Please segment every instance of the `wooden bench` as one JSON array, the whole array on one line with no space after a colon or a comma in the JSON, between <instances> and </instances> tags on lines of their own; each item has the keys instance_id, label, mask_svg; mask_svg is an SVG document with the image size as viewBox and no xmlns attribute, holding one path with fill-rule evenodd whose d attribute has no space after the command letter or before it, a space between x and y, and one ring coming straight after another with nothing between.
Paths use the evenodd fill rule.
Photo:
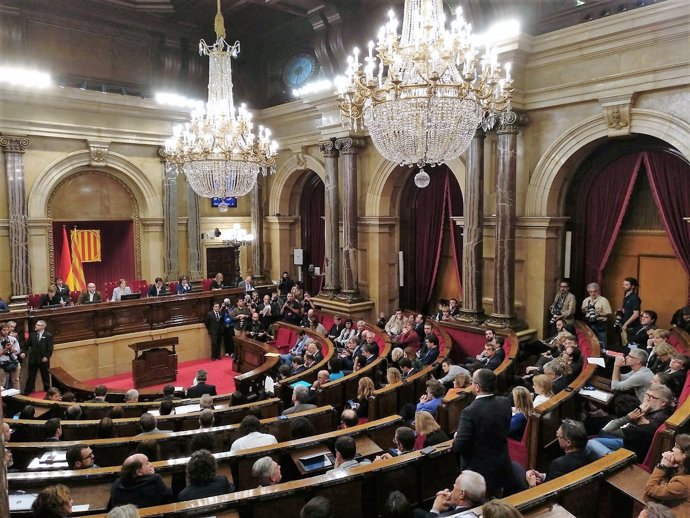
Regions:
<instances>
[{"instance_id":1,"label":"wooden bench","mask_svg":"<svg viewBox=\"0 0 690 518\"><path fill-rule=\"evenodd\" d=\"M332 450L335 441L339 436L347 435L355 437L366 436L382 449L390 447L395 430L401 423L401 417L396 415L351 428L280 443L273 445L234 452L215 453L220 472L229 476L240 489L251 488L255 483L251 476L251 467L258 458L269 455L281 464L283 477L286 481L299 476L290 455L301 450L326 446ZM81 470L65 470L52 472L22 473L11 473L7 476L11 494L18 491L37 492L49 485L61 483L70 487L74 501L78 504L89 504L91 509L105 509L109 496L111 485L120 474L120 466L112 466ZM156 470L173 490L175 496L185 485L185 470L189 457L182 457L153 463Z\"/></svg>"},{"instance_id":2,"label":"wooden bench","mask_svg":"<svg viewBox=\"0 0 690 518\"><path fill-rule=\"evenodd\" d=\"M101 467L112 466L121 466L127 456L134 452L140 443L151 438L150 436L129 436L106 439L98 439L52 442L15 442L10 443L14 461L14 469L25 470L32 460L48 451L63 451L76 444L90 445L95 457L95 463ZM265 432L275 436L279 442L289 441L291 423L298 417L305 417L312 423L316 434L321 434L333 431L338 421L334 407L327 406L285 416L272 417L261 420ZM189 442L200 432L197 425L196 429L173 432L155 437L161 452L161 460L187 455ZM232 443L241 436L240 424L231 424L204 429L203 432L212 435L215 446L212 451L217 452L228 451Z\"/></svg>"},{"instance_id":3,"label":"wooden bench","mask_svg":"<svg viewBox=\"0 0 690 518\"><path fill-rule=\"evenodd\" d=\"M239 423L248 413L259 414L263 418L274 417L278 416L282 410L282 403L276 398L269 399L249 404L218 408L214 410L214 417L217 425L222 425ZM96 431L99 420L91 420L69 421L63 420L61 424L63 433L62 439L69 441L79 441L95 439L97 435ZM15 431L12 438L14 442L30 442L41 441L45 439L43 427L45 420L12 420L8 422ZM186 414L163 416L157 418L159 428L163 430L176 431L188 430L198 428L199 412L191 412ZM136 435L139 431L138 426L139 418L113 419L118 436L122 437Z\"/></svg>"}]
</instances>

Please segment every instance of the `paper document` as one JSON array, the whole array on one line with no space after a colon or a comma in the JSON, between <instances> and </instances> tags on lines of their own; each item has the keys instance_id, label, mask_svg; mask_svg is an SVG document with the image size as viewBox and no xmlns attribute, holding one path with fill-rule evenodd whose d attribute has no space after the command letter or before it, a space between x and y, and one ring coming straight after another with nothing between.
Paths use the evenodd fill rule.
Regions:
<instances>
[{"instance_id":1,"label":"paper document","mask_svg":"<svg viewBox=\"0 0 690 518\"><path fill-rule=\"evenodd\" d=\"M597 365L601 367L605 367L605 362L603 358L597 357L588 357L587 360L589 364L593 364Z\"/></svg>"},{"instance_id":2,"label":"paper document","mask_svg":"<svg viewBox=\"0 0 690 518\"><path fill-rule=\"evenodd\" d=\"M613 395L612 393L596 389L587 390L581 389L579 393L584 396L606 403L610 401Z\"/></svg>"}]
</instances>

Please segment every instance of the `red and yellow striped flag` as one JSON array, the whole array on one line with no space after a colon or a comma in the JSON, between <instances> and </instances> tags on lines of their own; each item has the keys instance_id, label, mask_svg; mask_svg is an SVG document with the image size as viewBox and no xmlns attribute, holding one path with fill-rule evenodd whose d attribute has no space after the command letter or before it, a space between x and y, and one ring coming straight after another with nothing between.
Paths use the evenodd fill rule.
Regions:
<instances>
[{"instance_id":1,"label":"red and yellow striped flag","mask_svg":"<svg viewBox=\"0 0 690 518\"><path fill-rule=\"evenodd\" d=\"M71 275L73 279L73 283L67 283L73 290L82 291L86 290L86 285L82 262L80 249L77 237L79 231L74 228L71 232L71 262L72 264Z\"/></svg>"},{"instance_id":2,"label":"red and yellow striped flag","mask_svg":"<svg viewBox=\"0 0 690 518\"><path fill-rule=\"evenodd\" d=\"M72 236L73 242L76 241L76 245L80 254L81 263L92 262L101 262L101 241L100 230L89 229L87 230L77 230L73 231Z\"/></svg>"}]
</instances>

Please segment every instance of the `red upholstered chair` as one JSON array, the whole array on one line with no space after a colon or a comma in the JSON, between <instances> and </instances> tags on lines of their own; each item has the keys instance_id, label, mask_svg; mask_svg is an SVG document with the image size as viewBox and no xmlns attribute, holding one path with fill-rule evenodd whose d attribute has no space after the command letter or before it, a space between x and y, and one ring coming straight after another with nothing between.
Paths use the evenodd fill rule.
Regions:
<instances>
[{"instance_id":1,"label":"red upholstered chair","mask_svg":"<svg viewBox=\"0 0 690 518\"><path fill-rule=\"evenodd\" d=\"M514 461L521 465L523 468L527 469L528 457L528 450L527 446L530 434L532 419L528 419L528 421L524 431L522 439L519 441L509 438L508 441L509 455L512 461Z\"/></svg>"},{"instance_id":2,"label":"red upholstered chair","mask_svg":"<svg viewBox=\"0 0 690 518\"><path fill-rule=\"evenodd\" d=\"M105 299L106 300L110 300L112 297L112 295L114 288L118 286L118 285L117 281L112 281L110 282L105 282L103 288L103 295Z\"/></svg>"},{"instance_id":3,"label":"red upholstered chair","mask_svg":"<svg viewBox=\"0 0 690 518\"><path fill-rule=\"evenodd\" d=\"M173 281L168 283L168 294L175 294L177 293L176 288L177 290L177 282Z\"/></svg>"},{"instance_id":4,"label":"red upholstered chair","mask_svg":"<svg viewBox=\"0 0 690 518\"><path fill-rule=\"evenodd\" d=\"M591 353L590 342L587 334L576 327L576 334L578 342L578 345L582 353L585 358L589 357Z\"/></svg>"},{"instance_id":5,"label":"red upholstered chair","mask_svg":"<svg viewBox=\"0 0 690 518\"><path fill-rule=\"evenodd\" d=\"M40 305L40 301L42 296L42 294L32 294L27 297L27 303L29 307L35 309L39 309Z\"/></svg>"},{"instance_id":6,"label":"red upholstered chair","mask_svg":"<svg viewBox=\"0 0 690 518\"><path fill-rule=\"evenodd\" d=\"M674 347L679 354L686 354L687 352L685 346L678 336L672 333L667 339L668 343Z\"/></svg>"},{"instance_id":7,"label":"red upholstered chair","mask_svg":"<svg viewBox=\"0 0 690 518\"><path fill-rule=\"evenodd\" d=\"M680 395L678 404L679 406L683 404L690 395L690 373L685 375L687 376L686 377L685 382Z\"/></svg>"},{"instance_id":8,"label":"red upholstered chair","mask_svg":"<svg viewBox=\"0 0 690 518\"><path fill-rule=\"evenodd\" d=\"M132 293L140 292L142 295L142 297L146 297L147 295L149 285L148 281L144 279L139 279L141 280L136 280L132 283L131 287Z\"/></svg>"},{"instance_id":9,"label":"red upholstered chair","mask_svg":"<svg viewBox=\"0 0 690 518\"><path fill-rule=\"evenodd\" d=\"M81 292L77 290L78 291L71 291L70 294L71 303L76 304L81 293Z\"/></svg>"},{"instance_id":10,"label":"red upholstered chair","mask_svg":"<svg viewBox=\"0 0 690 518\"><path fill-rule=\"evenodd\" d=\"M209 291L211 290L211 286L213 279L203 279L201 282L203 291Z\"/></svg>"},{"instance_id":11,"label":"red upholstered chair","mask_svg":"<svg viewBox=\"0 0 690 518\"><path fill-rule=\"evenodd\" d=\"M639 465L644 469L650 473L652 472L655 464L654 455L655 450L657 449L656 446L661 439L661 435L665 428L665 424L661 424L657 429L655 433L651 444L644 461Z\"/></svg>"}]
</instances>

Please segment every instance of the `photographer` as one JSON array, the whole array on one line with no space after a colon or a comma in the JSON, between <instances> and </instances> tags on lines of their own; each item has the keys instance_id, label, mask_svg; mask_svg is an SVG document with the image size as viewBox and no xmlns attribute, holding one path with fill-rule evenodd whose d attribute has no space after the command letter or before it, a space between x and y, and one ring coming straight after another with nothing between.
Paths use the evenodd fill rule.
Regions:
<instances>
[{"instance_id":1,"label":"photographer","mask_svg":"<svg viewBox=\"0 0 690 518\"><path fill-rule=\"evenodd\" d=\"M587 285L587 291L589 295L583 302L581 307L585 321L595 334L600 343L602 349L606 349L607 343L607 328L608 318L612 313L609 301L600 294L600 286L596 283L591 283Z\"/></svg>"},{"instance_id":2,"label":"photographer","mask_svg":"<svg viewBox=\"0 0 690 518\"><path fill-rule=\"evenodd\" d=\"M5 388L9 376L11 388L20 389L19 373L21 369L20 346L17 339L10 335L11 329L9 323L3 322L0 328L0 387Z\"/></svg>"},{"instance_id":3,"label":"photographer","mask_svg":"<svg viewBox=\"0 0 690 518\"><path fill-rule=\"evenodd\" d=\"M556 328L556 324L557 320L562 319L566 325L573 326L576 307L576 298L570 291L570 285L569 281L562 279L559 284L558 291L552 304L549 309L551 316L549 324L549 334L553 336L559 332Z\"/></svg>"}]
</instances>

